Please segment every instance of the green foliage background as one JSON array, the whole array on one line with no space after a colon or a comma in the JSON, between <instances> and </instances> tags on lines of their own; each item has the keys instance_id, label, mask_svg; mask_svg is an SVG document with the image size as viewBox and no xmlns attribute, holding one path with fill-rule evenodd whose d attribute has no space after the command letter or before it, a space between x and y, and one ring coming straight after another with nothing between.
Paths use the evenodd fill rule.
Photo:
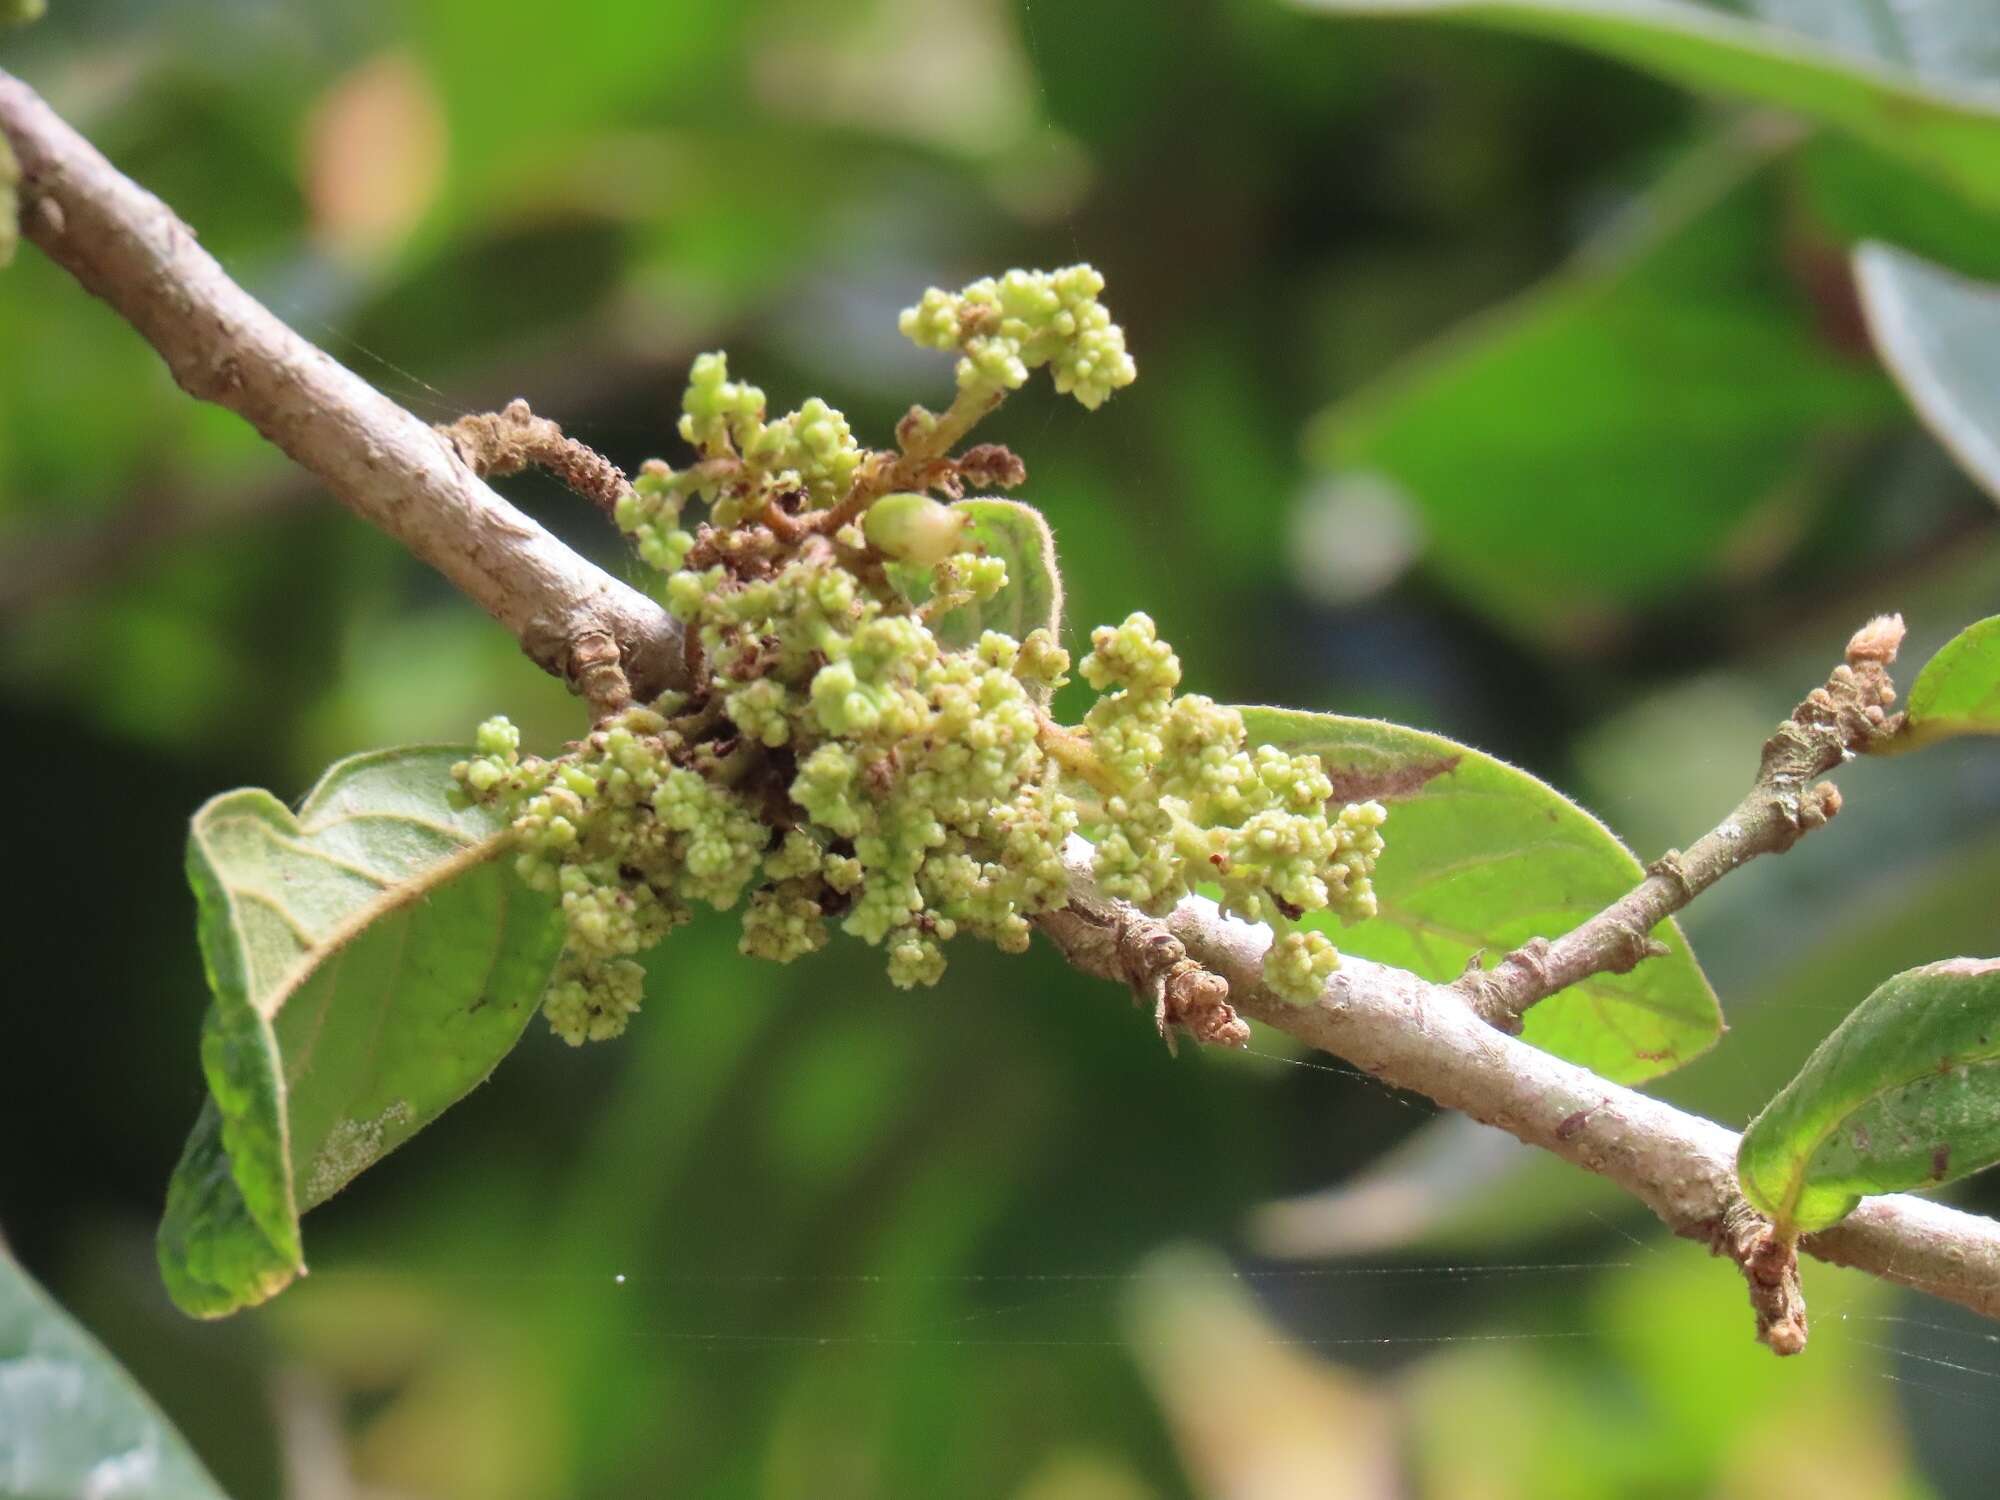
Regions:
<instances>
[{"instance_id":1,"label":"green foliage background","mask_svg":"<svg viewBox=\"0 0 2000 1500\"><path fill-rule=\"evenodd\" d=\"M675 935L627 1041L574 1054L536 1027L491 1083L306 1221L310 1277L268 1308L210 1327L168 1310L148 1244L166 1180L202 1097L196 1042L205 997L181 863L186 817L214 792L246 783L301 794L332 759L383 744L455 739L503 708L543 747L572 732L574 706L444 584L326 503L233 418L187 401L128 330L28 252L0 280L0 721L15 789L6 842L14 875L0 1079L0 1223L17 1254L130 1366L233 1495L404 1494L1138 1497L1211 1493L1291 1440L1302 1494L1699 1497L1747 1494L1781 1446L1819 1496L1985 1494L1994 1353L1948 1311L1813 1268L1814 1348L1783 1367L1753 1347L1737 1282L1566 1167L1509 1156L1455 1180L1439 1167L1431 1110L1340 1069L1290 1067L1269 1035L1247 1056L1167 1056L1123 1000L1053 961L964 951L938 994L898 995L850 944L786 971L737 961L726 921ZM1974 275L2000 272L1998 221L1884 149L1503 32L1310 14L1266 0L610 0L599 5L72 0L5 45L5 61L188 219L235 274L334 354L439 421L522 395L627 466L664 449L688 359L718 345L782 407L819 392L880 441L910 399L943 400L949 368L896 339L893 313L927 284L1087 257L1105 270L1143 378L1093 418L1037 389L998 417L1059 537L1073 629L1145 607L1213 697L1388 716L1475 743L1570 791L1648 856L1692 838L1740 795L1762 736L1875 608L1908 613L1914 664L2000 597L1994 510L1918 427L1867 348L1844 252L1879 236ZM2000 779L1981 745L1846 772L1847 813L1787 857L1742 871L1687 923L1734 1030L1659 1092L1740 1125L1857 1000L1897 968L1994 947ZM508 492L614 567L614 540L566 495L527 479ZM1259 1209L1371 1170L1398 1193ZM1331 1259L1268 1260L1278 1227Z\"/></svg>"}]
</instances>

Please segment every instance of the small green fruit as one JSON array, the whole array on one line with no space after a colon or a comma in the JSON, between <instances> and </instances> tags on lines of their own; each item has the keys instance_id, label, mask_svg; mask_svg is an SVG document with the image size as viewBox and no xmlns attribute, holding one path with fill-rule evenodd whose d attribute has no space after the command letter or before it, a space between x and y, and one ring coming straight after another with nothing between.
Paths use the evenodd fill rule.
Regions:
<instances>
[{"instance_id":1,"label":"small green fruit","mask_svg":"<svg viewBox=\"0 0 2000 1500\"><path fill-rule=\"evenodd\" d=\"M869 507L864 520L864 533L871 546L891 559L925 566L937 564L956 550L970 515L923 494L902 492L885 496Z\"/></svg>"}]
</instances>

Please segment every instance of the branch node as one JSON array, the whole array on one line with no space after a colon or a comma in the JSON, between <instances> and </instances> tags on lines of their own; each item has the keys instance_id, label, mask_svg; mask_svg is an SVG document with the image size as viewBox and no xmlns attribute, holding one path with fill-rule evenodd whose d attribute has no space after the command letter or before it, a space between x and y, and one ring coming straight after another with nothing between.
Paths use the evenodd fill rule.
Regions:
<instances>
[{"instance_id":1,"label":"branch node","mask_svg":"<svg viewBox=\"0 0 2000 1500\"><path fill-rule=\"evenodd\" d=\"M1684 903L1692 898L1693 893L1681 852L1676 849L1669 849L1647 868L1647 874L1669 882L1675 889L1678 899Z\"/></svg>"},{"instance_id":2,"label":"branch node","mask_svg":"<svg viewBox=\"0 0 2000 1500\"><path fill-rule=\"evenodd\" d=\"M1185 1031L1203 1045L1247 1046L1248 1028L1228 1003L1229 984L1188 956L1184 944L1160 922L1122 905L1112 909L1119 965L1137 1000L1152 1006L1157 1031L1173 1052L1176 1031Z\"/></svg>"},{"instance_id":3,"label":"branch node","mask_svg":"<svg viewBox=\"0 0 2000 1500\"><path fill-rule=\"evenodd\" d=\"M1087 972L1126 983L1138 1003L1151 1009L1157 1031L1173 1053L1180 1031L1202 1045L1247 1046L1250 1029L1231 1004L1228 980L1189 955L1185 946L1159 919L1148 917L1123 903L1087 898L1078 893L1066 906L1038 917L1037 922L1073 964Z\"/></svg>"},{"instance_id":4,"label":"branch node","mask_svg":"<svg viewBox=\"0 0 2000 1500\"><path fill-rule=\"evenodd\" d=\"M575 690L590 706L593 722L599 724L632 706L633 694L622 664L620 648L614 636L609 631L594 629L582 633L571 644L567 673Z\"/></svg>"},{"instance_id":5,"label":"branch node","mask_svg":"<svg viewBox=\"0 0 2000 1500\"><path fill-rule=\"evenodd\" d=\"M1535 937L1508 954L1491 971L1478 968L1479 954L1474 954L1462 976L1451 986L1485 1022L1510 1035L1521 1034L1523 1006L1516 1006L1513 997L1520 983L1515 976L1524 976L1525 985L1540 995L1548 993L1552 980L1548 964L1553 945L1547 938Z\"/></svg>"},{"instance_id":6,"label":"branch node","mask_svg":"<svg viewBox=\"0 0 2000 1500\"><path fill-rule=\"evenodd\" d=\"M1784 1357L1802 1352L1808 1339L1808 1318L1800 1280L1796 1242L1782 1236L1741 1196L1732 1199L1714 1223L1710 1242L1712 1253L1734 1260L1744 1276L1756 1322L1756 1337L1776 1354Z\"/></svg>"},{"instance_id":7,"label":"branch node","mask_svg":"<svg viewBox=\"0 0 2000 1500\"><path fill-rule=\"evenodd\" d=\"M1820 782L1808 788L1800 800L1796 815L1800 835L1822 826L1839 813L1843 804L1842 796L1837 786L1830 782Z\"/></svg>"},{"instance_id":8,"label":"branch node","mask_svg":"<svg viewBox=\"0 0 2000 1500\"><path fill-rule=\"evenodd\" d=\"M534 415L527 401L518 397L496 413L471 414L435 427L470 468L483 478L510 476L533 466L547 471L576 493L609 514L630 487L624 472L589 446L565 435L554 421Z\"/></svg>"}]
</instances>

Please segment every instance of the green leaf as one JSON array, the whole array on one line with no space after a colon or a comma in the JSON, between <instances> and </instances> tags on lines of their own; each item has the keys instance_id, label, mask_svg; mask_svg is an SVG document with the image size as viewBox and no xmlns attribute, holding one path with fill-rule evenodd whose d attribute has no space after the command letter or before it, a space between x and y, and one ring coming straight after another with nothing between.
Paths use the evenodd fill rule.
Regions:
<instances>
[{"instance_id":1,"label":"green leaf","mask_svg":"<svg viewBox=\"0 0 2000 1500\"><path fill-rule=\"evenodd\" d=\"M1883 359L1926 426L1989 495L2000 501L2000 354L2000 287L1973 281L1888 245L1872 243L1858 247L1854 259L1857 282L1871 335Z\"/></svg>"},{"instance_id":2,"label":"green leaf","mask_svg":"<svg viewBox=\"0 0 2000 1500\"><path fill-rule=\"evenodd\" d=\"M80 1496L116 1496L123 1500L222 1500L222 1493L166 1418L110 1354L68 1316L4 1249L0 1249L0 1493L18 1500L73 1500Z\"/></svg>"},{"instance_id":3,"label":"green leaf","mask_svg":"<svg viewBox=\"0 0 2000 1500\"><path fill-rule=\"evenodd\" d=\"M999 557L1006 563L1008 583L992 600L952 610L935 621L934 634L949 649L965 649L976 643L982 633L991 629L1021 639L1037 627L1060 633L1062 609L1062 589L1052 534L1040 511L1023 503L999 498L973 498L955 502L953 508L970 516L962 537L961 550ZM919 601L929 594L929 570L898 566L897 574L907 593Z\"/></svg>"},{"instance_id":4,"label":"green leaf","mask_svg":"<svg viewBox=\"0 0 2000 1500\"><path fill-rule=\"evenodd\" d=\"M1577 1172L1568 1162L1460 1114L1445 1114L1417 1129L1388 1150L1327 1188L1259 1205L1250 1220L1250 1237L1256 1252L1279 1259L1312 1260L1413 1251L1476 1255L1541 1243L1570 1228L1586 1226L1593 1215L1615 1216L1630 1210L1630 1201L1616 1185L1596 1174Z\"/></svg>"},{"instance_id":5,"label":"green leaf","mask_svg":"<svg viewBox=\"0 0 2000 1500\"><path fill-rule=\"evenodd\" d=\"M1840 1222L1866 1195L1903 1191L1951 1182L2000 1161L2000 959L1958 958L1906 971L1883 983L1846 1017L1743 1133L1737 1173L1746 1196L1783 1231L1813 1232Z\"/></svg>"},{"instance_id":6,"label":"green leaf","mask_svg":"<svg viewBox=\"0 0 2000 1500\"><path fill-rule=\"evenodd\" d=\"M1451 589L1511 629L1540 643L1569 647L1623 615L1679 593L1692 581L1723 576L1731 548L1773 503L1796 505L1820 478L1821 436L1896 415L1893 394L1879 373L1826 341L1776 261L1781 192L1770 141L1733 134L1694 152L1568 267L1488 314L1459 327L1322 412L1308 433L1311 458L1338 477L1386 485L1418 509L1430 538L1426 565Z\"/></svg>"},{"instance_id":7,"label":"green leaf","mask_svg":"<svg viewBox=\"0 0 2000 1500\"><path fill-rule=\"evenodd\" d=\"M1805 141L1783 170L1796 210L1786 229L1795 277L1820 305L1825 328L1853 350L1852 285L1835 253L1873 239L1891 242L1906 251L1974 277L2000 277L2000 208L1970 202L1933 179L1909 171L1903 163L1837 133L1820 132Z\"/></svg>"},{"instance_id":8,"label":"green leaf","mask_svg":"<svg viewBox=\"0 0 2000 1500\"><path fill-rule=\"evenodd\" d=\"M1440 983L1456 978L1476 953L1492 964L1533 936L1556 937L1628 892L1645 874L1635 857L1596 818L1529 774L1451 740L1380 721L1270 708L1244 708L1249 740L1321 757L1340 801L1379 799L1391 808L1374 882L1381 911L1372 921L1327 929L1343 951L1406 968ZM1707 1049L1723 1029L1717 1000L1673 920L1654 931L1669 951L1624 975L1602 974L1534 1006L1526 1016L1525 1039L1619 1083L1636 1083L1671 1070Z\"/></svg>"},{"instance_id":9,"label":"green leaf","mask_svg":"<svg viewBox=\"0 0 2000 1500\"><path fill-rule=\"evenodd\" d=\"M1694 0L1296 0L1310 8L1342 14L1449 18L1568 42L1632 64L1682 86L1761 100L1837 126L1989 203L2000 202L2000 96L1989 85L2000 73L2000 0L1902 0L1894 6L1859 0L1737 0L1727 4Z\"/></svg>"},{"instance_id":10,"label":"green leaf","mask_svg":"<svg viewBox=\"0 0 2000 1500\"><path fill-rule=\"evenodd\" d=\"M705 111L730 96L721 81L740 65L743 39L758 32L748 8L660 6L655 0L609 0L569 10L560 46L523 47L520 41L549 19L542 0L434 0L406 11L401 25L443 100L453 144L450 162L455 194L468 203L519 202L521 194L554 182L601 149L604 129L672 111L681 123L712 124ZM739 136L756 135L748 125L739 125Z\"/></svg>"},{"instance_id":11,"label":"green leaf","mask_svg":"<svg viewBox=\"0 0 2000 1500\"><path fill-rule=\"evenodd\" d=\"M297 1218L408 1138L484 1079L516 1042L538 1001L564 940L552 899L525 888L506 859L503 823L487 809L451 809L449 767L467 751L427 747L364 754L332 766L295 815L267 791L241 790L211 800L194 818L188 853L202 951L214 999L204 1028L202 1055L211 1095L175 1172L159 1237L160 1262L171 1295L189 1313L215 1317L264 1301L305 1270Z\"/></svg>"},{"instance_id":12,"label":"green leaf","mask_svg":"<svg viewBox=\"0 0 2000 1500\"><path fill-rule=\"evenodd\" d=\"M1889 747L1894 750L1913 749L1953 736L2000 733L2000 615L1969 626L1937 652L1921 671L1909 693L1905 726Z\"/></svg>"}]
</instances>

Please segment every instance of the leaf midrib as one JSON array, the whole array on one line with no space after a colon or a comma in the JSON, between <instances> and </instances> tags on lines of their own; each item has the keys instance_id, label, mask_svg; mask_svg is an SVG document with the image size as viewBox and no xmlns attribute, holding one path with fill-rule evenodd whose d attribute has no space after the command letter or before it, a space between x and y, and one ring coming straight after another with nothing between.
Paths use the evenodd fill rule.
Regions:
<instances>
[{"instance_id":1,"label":"leaf midrib","mask_svg":"<svg viewBox=\"0 0 2000 1500\"><path fill-rule=\"evenodd\" d=\"M340 952L371 924L391 912L419 900L441 884L498 855L511 835L504 829L480 840L463 844L456 852L425 867L415 878L385 887L379 895L361 904L304 947L301 958L271 989L268 996L245 996L267 1024L330 955ZM237 882L228 861L221 859L206 827L197 827L196 837L211 868L216 871L229 908L229 931L249 975L248 947L245 941L239 901L255 899L277 911L295 931L303 929L294 914L268 894ZM317 833L354 819L345 815L311 827L299 822L299 829ZM441 832L442 826L396 814L375 814ZM306 846L314 859L323 857ZM258 819L268 829L268 820Z\"/></svg>"}]
</instances>

